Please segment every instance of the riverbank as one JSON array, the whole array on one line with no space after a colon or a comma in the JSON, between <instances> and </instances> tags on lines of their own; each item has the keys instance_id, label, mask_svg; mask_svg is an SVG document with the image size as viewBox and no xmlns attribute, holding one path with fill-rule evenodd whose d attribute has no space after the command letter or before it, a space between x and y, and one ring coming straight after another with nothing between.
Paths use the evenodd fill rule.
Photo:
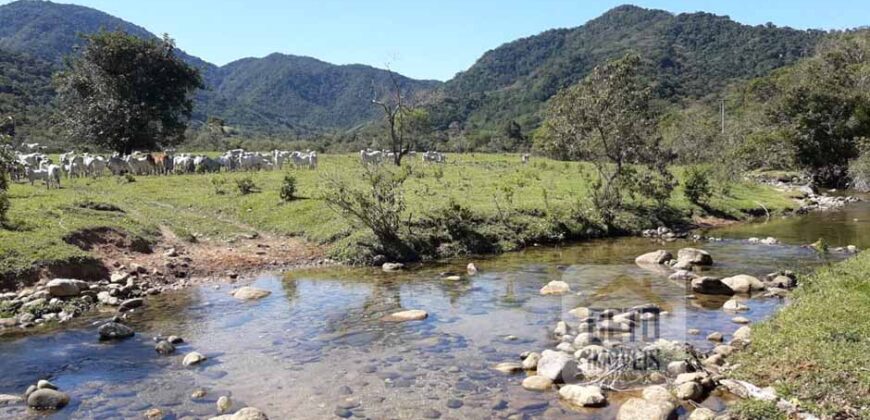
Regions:
<instances>
[{"instance_id":1,"label":"riverbank","mask_svg":"<svg viewBox=\"0 0 870 420\"><path fill-rule=\"evenodd\" d=\"M189 275L219 276L249 267L306 265L332 259L354 262L369 262L375 257L359 244L372 240L367 232L329 209L319 198L323 173L339 174L351 180L359 178L358 157L350 155L325 155L317 171L289 170L296 181L297 199L284 203L279 197L284 171L228 174L136 177L132 182L124 178L63 180L62 189L47 190L41 186L14 184L10 192L11 206L9 227L0 230L0 289L18 289L55 276L90 280L106 279L116 264L161 265L160 255L170 248L189 250ZM405 185L406 212L420 238L431 246L430 259L480 253L501 253L540 243L554 243L607 235L588 220L586 197L591 169L587 164L536 159L524 166L517 155L453 155L445 165L424 165L412 161L411 175ZM625 214L620 222L623 233L661 225L707 223L795 211L794 193L750 183L735 183L726 189L717 187L705 209L688 202L678 187L663 211L652 212L652 203L633 203L636 210ZM241 195L235 181L248 177L256 184L255 193Z\"/></svg>"},{"instance_id":2,"label":"riverbank","mask_svg":"<svg viewBox=\"0 0 870 420\"><path fill-rule=\"evenodd\" d=\"M737 355L734 362L737 367L733 375L761 386L773 386L780 397L794 402L808 411L827 418L868 418L870 412L870 326L870 252L864 252L853 259L824 268L802 280L792 296L792 302L767 321L754 325L749 350ZM763 404L755 403L754 409L764 409Z\"/></svg>"}]
</instances>

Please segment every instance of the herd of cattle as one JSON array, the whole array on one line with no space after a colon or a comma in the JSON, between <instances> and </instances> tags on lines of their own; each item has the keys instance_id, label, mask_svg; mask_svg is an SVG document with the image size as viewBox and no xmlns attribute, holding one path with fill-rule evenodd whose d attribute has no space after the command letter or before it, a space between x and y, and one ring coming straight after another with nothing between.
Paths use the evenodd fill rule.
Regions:
<instances>
[{"instance_id":1,"label":"herd of cattle","mask_svg":"<svg viewBox=\"0 0 870 420\"><path fill-rule=\"evenodd\" d=\"M61 154L57 163L41 152L28 153L16 152L16 160L11 169L12 179L18 181L28 181L32 184L37 181L43 181L48 188L59 186L61 178L98 177L103 176L107 171L114 175L157 175L203 173L211 173L224 171L254 171L274 169L282 169L286 163L298 168L316 169L318 160L317 152L311 151L302 152L276 150L270 153L248 152L241 149L233 149L216 158L185 153L160 152L156 153L136 152L124 156L117 154L107 157L94 154L69 152Z\"/></svg>"}]
</instances>

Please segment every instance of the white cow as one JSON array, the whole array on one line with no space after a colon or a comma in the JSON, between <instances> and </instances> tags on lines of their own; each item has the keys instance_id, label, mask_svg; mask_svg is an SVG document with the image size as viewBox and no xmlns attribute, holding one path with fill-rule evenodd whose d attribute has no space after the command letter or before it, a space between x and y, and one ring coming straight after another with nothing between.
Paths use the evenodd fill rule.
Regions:
<instances>
[{"instance_id":1,"label":"white cow","mask_svg":"<svg viewBox=\"0 0 870 420\"><path fill-rule=\"evenodd\" d=\"M381 151L371 151L367 150L360 150L360 159L363 164L379 164L383 161L384 157L384 153Z\"/></svg>"},{"instance_id":2,"label":"white cow","mask_svg":"<svg viewBox=\"0 0 870 420\"><path fill-rule=\"evenodd\" d=\"M107 167L107 161L102 156L85 154L83 157L83 161L86 175L93 177L100 177L103 173Z\"/></svg>"},{"instance_id":3,"label":"white cow","mask_svg":"<svg viewBox=\"0 0 870 420\"><path fill-rule=\"evenodd\" d=\"M115 152L107 161L106 165L110 171L113 175L118 176L122 175L130 171L130 168L126 161L122 158Z\"/></svg>"},{"instance_id":4,"label":"white cow","mask_svg":"<svg viewBox=\"0 0 870 420\"><path fill-rule=\"evenodd\" d=\"M530 156L527 152L526 154L522 154L521 158L522 164L526 164L528 163L530 159Z\"/></svg>"},{"instance_id":5,"label":"white cow","mask_svg":"<svg viewBox=\"0 0 870 420\"><path fill-rule=\"evenodd\" d=\"M25 174L31 185L33 185L35 181L39 180L43 181L48 189L52 188L53 184L56 188L60 188L60 180L61 170L60 166L52 164L47 164L35 169L31 166L25 166Z\"/></svg>"},{"instance_id":6,"label":"white cow","mask_svg":"<svg viewBox=\"0 0 870 420\"><path fill-rule=\"evenodd\" d=\"M423 162L442 163L446 162L446 156L439 152L435 151L428 151L422 154L422 158Z\"/></svg>"}]
</instances>

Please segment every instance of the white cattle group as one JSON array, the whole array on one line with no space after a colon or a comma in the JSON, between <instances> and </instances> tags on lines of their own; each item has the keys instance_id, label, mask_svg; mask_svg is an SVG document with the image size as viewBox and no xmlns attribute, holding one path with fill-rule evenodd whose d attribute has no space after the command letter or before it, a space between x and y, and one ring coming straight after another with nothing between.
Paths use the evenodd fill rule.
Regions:
<instances>
[{"instance_id":1,"label":"white cattle group","mask_svg":"<svg viewBox=\"0 0 870 420\"><path fill-rule=\"evenodd\" d=\"M114 154L108 157L87 153L66 152L60 155L58 164L54 164L48 156L37 152L31 153L15 152L16 158L11 171L13 180L18 181L28 181L32 184L36 181L43 181L48 188L59 187L62 174L68 178L95 177L103 176L107 170L113 175L133 174L138 176L201 173L213 173L223 171L253 171L282 169L285 164L291 164L296 168L316 169L318 161L317 153L313 151L281 151L277 150L268 153L248 152L242 149L233 149L216 158L203 155L183 153L176 154L172 151L150 153L146 152L134 152L128 155Z\"/></svg>"},{"instance_id":2,"label":"white cattle group","mask_svg":"<svg viewBox=\"0 0 870 420\"><path fill-rule=\"evenodd\" d=\"M387 151L365 149L360 151L360 161L364 164L381 164L384 160L391 161L395 156L395 152ZM446 162L446 156L439 152L432 151L428 151L422 154L422 158L423 162L442 163ZM411 158L416 158L418 152L414 151L410 151L405 155Z\"/></svg>"}]
</instances>

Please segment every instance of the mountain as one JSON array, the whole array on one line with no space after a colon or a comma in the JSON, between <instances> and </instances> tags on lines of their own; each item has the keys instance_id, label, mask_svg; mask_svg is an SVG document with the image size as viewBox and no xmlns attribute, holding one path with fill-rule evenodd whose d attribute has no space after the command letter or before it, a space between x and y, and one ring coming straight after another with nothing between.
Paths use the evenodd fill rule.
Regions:
<instances>
[{"instance_id":1,"label":"mountain","mask_svg":"<svg viewBox=\"0 0 870 420\"><path fill-rule=\"evenodd\" d=\"M249 134L268 133L308 134L331 130L346 130L370 121L379 114L371 102L373 91L388 92L393 83L389 71L362 65L334 65L307 57L273 54L263 58L247 58L219 67L179 50L179 55L190 64L200 69L208 88L196 94L194 121L203 122L209 117L217 117ZM8 98L4 106L3 91L4 81L12 79L28 79L26 87L19 83L17 89L33 93L33 100L44 107L49 105L53 96L49 76L62 65L64 57L73 54L82 41L80 34L94 33L101 29L122 31L143 38L157 37L145 29L100 11L86 7L38 0L21 0L0 6L0 115L19 113ZM419 81L395 74L396 82L410 95L439 86L437 81Z\"/></svg>"},{"instance_id":2,"label":"mountain","mask_svg":"<svg viewBox=\"0 0 870 420\"><path fill-rule=\"evenodd\" d=\"M484 54L475 64L446 83L432 106L434 119L439 127L445 128L452 122L462 123L466 129L494 129L511 120L517 121L526 131L539 125L542 105L560 89L579 81L597 65L631 51L638 52L646 62L648 78L655 84L658 97L671 103L702 97L719 92L729 83L762 75L809 55L825 31L805 31L777 27L773 25L751 26L734 22L728 17L705 13L675 14L632 6L619 6L579 27L568 29L557 29L507 43Z\"/></svg>"}]
</instances>

